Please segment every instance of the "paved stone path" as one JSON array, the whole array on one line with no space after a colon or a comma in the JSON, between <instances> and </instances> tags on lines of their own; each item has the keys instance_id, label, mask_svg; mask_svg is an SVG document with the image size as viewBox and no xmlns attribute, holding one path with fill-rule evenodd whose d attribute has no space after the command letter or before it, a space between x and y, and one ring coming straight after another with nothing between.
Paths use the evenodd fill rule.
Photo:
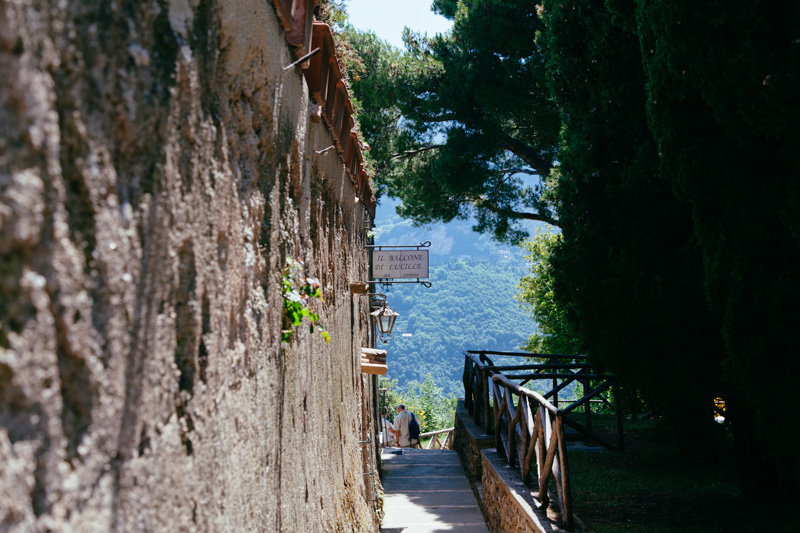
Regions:
<instances>
[{"instance_id":1,"label":"paved stone path","mask_svg":"<svg viewBox=\"0 0 800 533\"><path fill-rule=\"evenodd\" d=\"M382 458L384 475L382 481L385 493L384 507L385 515L380 532L386 533L431 533L436 532L489 533L483 517L455 450L419 450L403 449L400 455L400 449L387 448L383 450Z\"/></svg>"}]
</instances>

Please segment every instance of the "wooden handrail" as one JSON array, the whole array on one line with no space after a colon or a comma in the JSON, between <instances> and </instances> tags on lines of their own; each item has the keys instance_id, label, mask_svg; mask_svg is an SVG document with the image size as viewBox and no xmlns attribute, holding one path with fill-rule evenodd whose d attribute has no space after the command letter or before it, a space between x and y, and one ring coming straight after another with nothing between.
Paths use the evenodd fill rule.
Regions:
<instances>
[{"instance_id":1,"label":"wooden handrail","mask_svg":"<svg viewBox=\"0 0 800 533\"><path fill-rule=\"evenodd\" d=\"M438 435L444 433L452 432L455 429L451 427L451 428L440 430L430 432L420 433L420 438L434 436L434 435Z\"/></svg>"},{"instance_id":2,"label":"wooden handrail","mask_svg":"<svg viewBox=\"0 0 800 533\"><path fill-rule=\"evenodd\" d=\"M499 455L504 456L510 467L519 467L524 482L529 480L532 463L535 457L538 476L538 498L545 508L551 503L547 488L550 477L554 478L556 489L556 497L565 529L571 530L574 524L563 423L563 413L541 395L518 385L501 374L493 374L492 384L496 449ZM536 409L535 417L531 417L534 404ZM519 399L515 408L514 394Z\"/></svg>"},{"instance_id":3,"label":"wooden handrail","mask_svg":"<svg viewBox=\"0 0 800 533\"><path fill-rule=\"evenodd\" d=\"M464 353L473 354L496 355L535 358L566 359L588 359L588 357L583 355L567 354L547 354L524 352L516 352L473 350L468 350Z\"/></svg>"},{"instance_id":4,"label":"wooden handrail","mask_svg":"<svg viewBox=\"0 0 800 533\"><path fill-rule=\"evenodd\" d=\"M503 374L512 379L569 379L573 380L577 379L586 380L586 379L593 380L600 380L608 377L600 374L555 373L524 373L522 374Z\"/></svg>"},{"instance_id":5,"label":"wooden handrail","mask_svg":"<svg viewBox=\"0 0 800 533\"><path fill-rule=\"evenodd\" d=\"M423 437L431 437L431 438L426 449L452 449L452 444L454 428L449 428L447 429L423 433L420 434L420 444ZM439 435L447 433L447 437L443 443L439 441Z\"/></svg>"},{"instance_id":6,"label":"wooden handrail","mask_svg":"<svg viewBox=\"0 0 800 533\"><path fill-rule=\"evenodd\" d=\"M565 425L573 428L585 436L610 449L624 450L622 426L623 415L615 395L613 404L601 394L611 391L614 395L616 381L610 376L594 372L586 356L566 354L535 354L523 352L477 351L469 350L464 352L465 360L462 378L465 391L465 406L473 416L476 424L494 436L497 451L512 468L520 468L524 482L538 481L538 497L545 508L551 503L547 489L550 476L554 478L556 499L560 508L564 527L570 530L573 526L572 505L566 453ZM591 402L602 402L614 409L617 420L617 447L613 446L591 430ZM583 398L569 400L569 406L559 408L558 393L576 380L583 385ZM547 361L518 365L495 365L490 355L525 357ZM524 386L527 382L537 380L553 381L548 393L541 394ZM584 406L585 426L566 416L580 406ZM536 479L532 479L532 467L536 465Z\"/></svg>"},{"instance_id":7,"label":"wooden handrail","mask_svg":"<svg viewBox=\"0 0 800 533\"><path fill-rule=\"evenodd\" d=\"M337 60L332 31L328 25L321 22L312 22L307 26L310 48L314 49L318 48L322 51L308 60L308 67L303 70L311 99L319 107L321 115L315 115L323 120L327 126L337 152L355 189L355 195L363 201L366 208L373 217L376 202L364 163L358 136L354 130L353 106ZM313 2L318 0L292 0L295 4L302 1ZM278 2L289 0L272 0Z\"/></svg>"},{"instance_id":8,"label":"wooden handrail","mask_svg":"<svg viewBox=\"0 0 800 533\"><path fill-rule=\"evenodd\" d=\"M564 369L568 370L575 369L586 369L591 368L591 364L587 362L582 363L536 363L525 365L509 365L503 366L497 365L492 367L496 370L502 371L509 370L535 370L539 369L546 370L552 369L553 370Z\"/></svg>"},{"instance_id":9,"label":"wooden handrail","mask_svg":"<svg viewBox=\"0 0 800 533\"><path fill-rule=\"evenodd\" d=\"M560 414L560 410L549 402L545 397L536 392L520 386L512 381L504 375L500 374L496 374L492 376L492 380L496 382L502 383L505 387L510 389L518 395L528 396L536 400L541 405L554 414Z\"/></svg>"},{"instance_id":10,"label":"wooden handrail","mask_svg":"<svg viewBox=\"0 0 800 533\"><path fill-rule=\"evenodd\" d=\"M311 98L316 104L317 110L312 112L311 120L318 121L322 118L328 127L335 147L348 175L355 186L355 194L363 203L370 216L374 219L377 202L364 163L358 136L354 131L353 109L337 58L331 29L327 24L313 20L313 13L320 0L272 0L279 20L284 30L284 35L302 69ZM319 50L312 57L311 50Z\"/></svg>"}]
</instances>

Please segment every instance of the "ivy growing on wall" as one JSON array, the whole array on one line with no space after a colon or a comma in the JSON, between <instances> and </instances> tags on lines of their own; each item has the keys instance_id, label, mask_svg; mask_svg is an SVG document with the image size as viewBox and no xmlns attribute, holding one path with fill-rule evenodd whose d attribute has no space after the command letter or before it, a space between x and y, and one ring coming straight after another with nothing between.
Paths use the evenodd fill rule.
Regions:
<instances>
[{"instance_id":1,"label":"ivy growing on wall","mask_svg":"<svg viewBox=\"0 0 800 533\"><path fill-rule=\"evenodd\" d=\"M316 328L326 343L330 342L330 335L319 322L319 315L312 307L317 299L321 305L324 300L319 280L315 278L308 278L303 275L304 265L302 261L287 257L283 273L282 287L284 327L282 331L282 342L290 342L294 335L294 328L301 325L305 317L309 323L309 329L312 334Z\"/></svg>"}]
</instances>

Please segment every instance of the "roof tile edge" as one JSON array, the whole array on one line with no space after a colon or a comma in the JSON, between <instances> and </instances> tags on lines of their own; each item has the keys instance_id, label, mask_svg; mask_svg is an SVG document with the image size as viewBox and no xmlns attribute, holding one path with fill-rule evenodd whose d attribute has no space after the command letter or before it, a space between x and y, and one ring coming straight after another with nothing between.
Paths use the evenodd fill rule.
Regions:
<instances>
[{"instance_id":1,"label":"roof tile edge","mask_svg":"<svg viewBox=\"0 0 800 533\"><path fill-rule=\"evenodd\" d=\"M272 0L280 21L284 29L286 41L292 48L297 59L320 47L320 51L303 64L303 73L312 99L322 110L322 117L328 127L340 158L359 198L370 215L374 219L377 202L372 189L369 176L364 166L364 160L358 136L353 130L353 110L348 91L341 74L333 42L333 35L331 29L327 24L313 20L313 11L321 0Z\"/></svg>"}]
</instances>

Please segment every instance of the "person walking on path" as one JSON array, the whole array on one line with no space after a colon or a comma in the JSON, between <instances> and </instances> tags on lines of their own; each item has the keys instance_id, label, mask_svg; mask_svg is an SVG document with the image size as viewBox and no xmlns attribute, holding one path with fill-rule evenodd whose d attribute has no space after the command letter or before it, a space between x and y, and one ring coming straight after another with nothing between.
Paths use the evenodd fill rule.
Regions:
<instances>
[{"instance_id":1,"label":"person walking on path","mask_svg":"<svg viewBox=\"0 0 800 533\"><path fill-rule=\"evenodd\" d=\"M402 448L413 447L419 444L419 439L410 439L410 429L409 427L413 416L406 410L404 404L397 405L397 414L394 420L393 426L390 430L397 438L399 446Z\"/></svg>"}]
</instances>

